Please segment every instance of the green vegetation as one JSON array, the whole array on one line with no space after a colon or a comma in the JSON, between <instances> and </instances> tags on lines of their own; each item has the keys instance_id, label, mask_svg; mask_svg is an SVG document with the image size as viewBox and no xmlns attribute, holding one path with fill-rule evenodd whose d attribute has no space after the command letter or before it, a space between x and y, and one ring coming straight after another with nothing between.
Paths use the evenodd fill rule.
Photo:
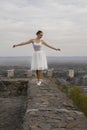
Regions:
<instances>
[{"instance_id":1,"label":"green vegetation","mask_svg":"<svg viewBox=\"0 0 87 130\"><path fill-rule=\"evenodd\" d=\"M66 86L60 86L60 90L64 91L62 92L66 92L66 93L70 99L74 100L73 101L78 107L82 112L83 110L83 112L87 117L87 94L84 93L82 89L78 86L70 86L64 87Z\"/></svg>"}]
</instances>

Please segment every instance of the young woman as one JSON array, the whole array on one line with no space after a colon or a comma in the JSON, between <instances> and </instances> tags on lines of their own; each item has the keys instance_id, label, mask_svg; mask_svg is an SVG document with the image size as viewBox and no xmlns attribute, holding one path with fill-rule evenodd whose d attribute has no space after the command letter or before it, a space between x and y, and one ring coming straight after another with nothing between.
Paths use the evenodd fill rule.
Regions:
<instances>
[{"instance_id":1,"label":"young woman","mask_svg":"<svg viewBox=\"0 0 87 130\"><path fill-rule=\"evenodd\" d=\"M38 82L37 80L37 85L40 85L41 83L42 74L42 70L44 70L48 68L47 64L47 60L45 55L42 49L42 45L44 45L48 47L57 51L61 51L60 50L59 48L55 48L48 44L43 40L41 39L43 35L43 32L39 30L36 34L36 38L28 40L28 41L20 43L21 44L17 44L13 45L13 48L19 46L26 45L27 44L31 44L32 43L34 50L34 52L32 58L31 66L31 70L35 70L36 71Z\"/></svg>"}]
</instances>

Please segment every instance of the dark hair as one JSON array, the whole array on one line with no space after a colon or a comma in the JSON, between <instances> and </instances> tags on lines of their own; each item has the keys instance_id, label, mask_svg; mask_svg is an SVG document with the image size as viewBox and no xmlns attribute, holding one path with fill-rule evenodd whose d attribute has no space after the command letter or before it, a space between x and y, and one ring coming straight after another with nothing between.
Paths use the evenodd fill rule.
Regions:
<instances>
[{"instance_id":1,"label":"dark hair","mask_svg":"<svg viewBox=\"0 0 87 130\"><path fill-rule=\"evenodd\" d=\"M36 32L36 36L37 35L41 33L44 33L40 30Z\"/></svg>"}]
</instances>

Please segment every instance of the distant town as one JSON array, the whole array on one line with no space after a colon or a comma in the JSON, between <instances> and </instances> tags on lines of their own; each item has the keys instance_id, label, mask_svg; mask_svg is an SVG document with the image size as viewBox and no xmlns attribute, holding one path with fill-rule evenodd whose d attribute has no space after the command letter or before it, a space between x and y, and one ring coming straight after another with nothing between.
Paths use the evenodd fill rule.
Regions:
<instances>
[{"instance_id":1,"label":"distant town","mask_svg":"<svg viewBox=\"0 0 87 130\"><path fill-rule=\"evenodd\" d=\"M58 57L58 58L53 57L49 57L48 60L48 70L44 70L43 72L43 76L45 77L49 76L47 77L52 77L57 79L59 85L63 85L67 86L67 84L71 84L81 86L83 89L84 87L85 92L87 92L87 61L87 57L81 58L83 59L76 57L78 58L64 58L62 59ZM11 57L7 58L0 58L0 79L8 77L6 78L25 78L34 77L36 76L35 71L31 71L30 67L31 57L27 57L23 59L23 57L16 58L16 57L14 58Z\"/></svg>"}]
</instances>

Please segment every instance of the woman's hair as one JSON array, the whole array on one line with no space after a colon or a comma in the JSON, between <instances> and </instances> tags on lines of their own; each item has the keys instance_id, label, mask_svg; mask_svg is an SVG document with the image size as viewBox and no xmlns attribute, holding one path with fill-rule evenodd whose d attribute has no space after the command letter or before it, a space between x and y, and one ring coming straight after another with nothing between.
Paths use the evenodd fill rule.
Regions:
<instances>
[{"instance_id":1,"label":"woman's hair","mask_svg":"<svg viewBox=\"0 0 87 130\"><path fill-rule=\"evenodd\" d=\"M36 32L36 36L37 35L41 33L44 33L40 30Z\"/></svg>"}]
</instances>

